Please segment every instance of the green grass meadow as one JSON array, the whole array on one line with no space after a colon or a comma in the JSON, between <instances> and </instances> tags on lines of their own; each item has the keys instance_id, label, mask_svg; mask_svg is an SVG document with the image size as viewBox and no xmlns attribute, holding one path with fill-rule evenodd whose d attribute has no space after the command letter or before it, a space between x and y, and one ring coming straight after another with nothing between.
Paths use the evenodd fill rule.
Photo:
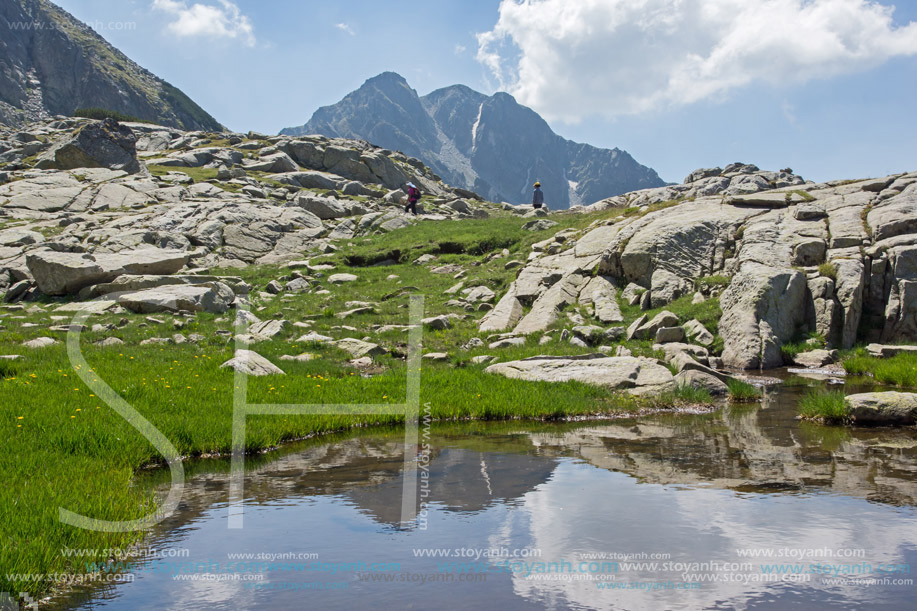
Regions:
<instances>
[{"instance_id":1,"label":"green grass meadow","mask_svg":"<svg viewBox=\"0 0 917 611\"><path fill-rule=\"evenodd\" d=\"M407 333L403 328L376 333L380 325L407 325L409 294L425 295L425 316L452 313L464 315L447 331L424 330L423 352L449 352L449 362L422 364L420 396L436 420L553 420L569 417L603 417L641 410L711 402L708 394L685 390L653 400L634 398L576 382L558 384L520 381L483 373L485 366L470 363L471 357L489 353L504 361L542 354L569 355L595 352L560 341L558 330L572 325L562 313L547 345L539 345L540 334L529 338L526 345L494 351L484 347L465 352L461 347L477 333L481 312L445 306L455 296L442 294L458 281L450 274L433 273L434 267L451 263L465 270L465 287L486 285L500 296L518 271L504 269L509 260L525 261L532 245L567 227L582 229L597 219L581 215L555 215L561 225L542 232L523 231L524 218L509 218L443 223L422 222L410 228L346 244L335 254L313 258L313 262L334 264L334 273L355 273L359 280L334 288L315 273L314 282L332 291L326 295L306 293L262 299L256 295L271 280L289 278L291 270L275 266L212 271L241 276L252 285L253 311L262 321L277 317L311 325L250 347L282 368L287 374L248 379L249 403L401 403L405 402ZM62 555L62 549L125 548L139 541L143 533L104 533L79 529L58 522L58 508L103 520L131 520L153 512L157 501L148 487L137 485L137 473L165 465L151 444L84 384L66 356L66 333L49 331L47 326L67 324L70 315L53 312L59 302L45 302L18 308L0 308L0 354L21 354L17 361L0 361L0 425L7 447L0 457L4 485L0 491L0 591L46 593L57 584L47 574L80 573L85 558ZM152 424L186 457L224 455L231 451L234 373L219 366L233 356L234 311L224 315L200 314L191 319L170 315L105 314L90 316L86 325L111 324L114 330L82 332L80 344L93 379L102 379ZM400 425L404 420L398 415L251 416L247 423L245 449L258 454L291 441L358 427ZM334 338L368 338L386 348L387 354L376 357L371 377L348 363L350 355L330 345L294 341L311 330ZM665 308L703 321L713 332L720 312L715 299L694 307L687 297ZM197 343L139 346L141 340L178 334L203 336ZM348 301L375 302L375 312L339 318ZM43 349L28 349L20 344L40 336L54 337L60 343ZM398 265L352 267L376 261L373 251L388 259L397 250ZM653 353L648 341L627 343L638 355ZM124 345L102 348L93 344L110 336L124 340ZM422 266L411 263L420 253L437 255L436 262ZM280 355L314 354L310 362L282 361ZM625 325L644 313L626 306ZM510 253L484 263L485 255L505 249Z\"/></svg>"}]
</instances>

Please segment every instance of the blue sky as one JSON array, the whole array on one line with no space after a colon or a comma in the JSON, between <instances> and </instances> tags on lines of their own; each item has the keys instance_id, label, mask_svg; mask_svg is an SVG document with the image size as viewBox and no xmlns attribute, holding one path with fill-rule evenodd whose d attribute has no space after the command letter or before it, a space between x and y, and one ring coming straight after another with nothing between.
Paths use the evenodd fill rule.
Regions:
<instances>
[{"instance_id":1,"label":"blue sky","mask_svg":"<svg viewBox=\"0 0 917 611\"><path fill-rule=\"evenodd\" d=\"M319 106L335 103L370 77L387 70L398 72L421 94L459 82L484 93L506 90L541 114L564 137L602 147L625 149L668 181L679 182L693 169L743 161L773 170L789 166L813 181L872 176L917 170L917 3L912 1L828 0L412 0L319 2L307 0L58 0L58 4L93 27L132 59L183 90L231 130L271 132L305 123Z\"/></svg>"}]
</instances>

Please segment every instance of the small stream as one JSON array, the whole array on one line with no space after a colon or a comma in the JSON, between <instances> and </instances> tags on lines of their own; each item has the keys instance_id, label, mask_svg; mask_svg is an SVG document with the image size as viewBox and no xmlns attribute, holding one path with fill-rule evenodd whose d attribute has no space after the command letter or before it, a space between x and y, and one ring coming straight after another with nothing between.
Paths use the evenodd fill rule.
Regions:
<instances>
[{"instance_id":1,"label":"small stream","mask_svg":"<svg viewBox=\"0 0 917 611\"><path fill-rule=\"evenodd\" d=\"M57 608L122 610L163 609L531 609L912 609L915 591L911 569L917 565L917 430L828 428L794 419L803 387L785 386L770 390L761 404L728 407L706 415L660 414L617 421L555 424L521 423L434 424L430 432L429 479L422 478L417 507L426 510L425 522L401 523L404 432L389 429L290 446L253 466L246 475L244 529L228 530L228 462L205 461L192 465L180 510L151 534L148 544L157 552L124 569L133 581L78 591L56 603Z\"/></svg>"}]
</instances>

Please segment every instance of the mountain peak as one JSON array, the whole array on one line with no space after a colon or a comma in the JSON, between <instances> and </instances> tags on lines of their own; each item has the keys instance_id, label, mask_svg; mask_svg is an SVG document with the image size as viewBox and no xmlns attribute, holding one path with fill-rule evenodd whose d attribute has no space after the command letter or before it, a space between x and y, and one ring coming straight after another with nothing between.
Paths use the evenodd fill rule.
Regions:
<instances>
[{"instance_id":1,"label":"mountain peak","mask_svg":"<svg viewBox=\"0 0 917 611\"><path fill-rule=\"evenodd\" d=\"M372 84L393 84L409 86L407 81L404 77L397 73L392 71L386 71L368 79L364 82L364 86Z\"/></svg>"},{"instance_id":2,"label":"mountain peak","mask_svg":"<svg viewBox=\"0 0 917 611\"><path fill-rule=\"evenodd\" d=\"M488 96L463 85L447 86L420 98L402 76L393 72L384 72L369 79L358 89L348 94L338 104L319 108L306 125L281 130L282 135L322 134L327 136L362 139L421 159L448 182L473 190L493 201L507 201L518 204L530 201L532 184L536 177L542 182L547 202L553 208L566 208L574 204L589 203L634 190L665 185L653 170L639 164L624 151L601 149L568 141L558 136L534 110L519 104L511 94L500 92Z\"/></svg>"}]
</instances>

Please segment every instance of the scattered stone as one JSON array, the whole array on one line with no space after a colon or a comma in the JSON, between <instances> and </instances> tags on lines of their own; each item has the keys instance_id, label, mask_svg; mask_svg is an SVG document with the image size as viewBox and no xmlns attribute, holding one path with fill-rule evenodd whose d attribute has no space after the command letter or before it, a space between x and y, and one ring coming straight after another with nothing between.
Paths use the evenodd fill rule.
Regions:
<instances>
[{"instance_id":1,"label":"scattered stone","mask_svg":"<svg viewBox=\"0 0 917 611\"><path fill-rule=\"evenodd\" d=\"M313 331L301 336L293 341L296 343L313 343L334 342L333 338L323 335L317 333Z\"/></svg>"},{"instance_id":2,"label":"scattered stone","mask_svg":"<svg viewBox=\"0 0 917 611\"><path fill-rule=\"evenodd\" d=\"M693 319L682 326L688 338L692 341L705 346L710 346L715 340L715 338L711 332L701 323L697 319Z\"/></svg>"},{"instance_id":3,"label":"scattered stone","mask_svg":"<svg viewBox=\"0 0 917 611\"><path fill-rule=\"evenodd\" d=\"M655 342L659 344L663 344L679 342L684 342L685 338L685 330L681 327L661 327L656 330Z\"/></svg>"},{"instance_id":4,"label":"scattered stone","mask_svg":"<svg viewBox=\"0 0 917 611\"><path fill-rule=\"evenodd\" d=\"M516 346L523 346L526 342L525 338L518 337L514 337L496 341L488 345L488 349L497 349Z\"/></svg>"},{"instance_id":5,"label":"scattered stone","mask_svg":"<svg viewBox=\"0 0 917 611\"><path fill-rule=\"evenodd\" d=\"M279 320L275 319L253 324L248 331L253 335L269 338L273 338L284 333L288 333L292 326L288 320L281 319Z\"/></svg>"},{"instance_id":6,"label":"scattered stone","mask_svg":"<svg viewBox=\"0 0 917 611\"><path fill-rule=\"evenodd\" d=\"M466 351L474 350L474 349L482 347L485 345L484 341L479 338L475 337L476 338L472 338L462 346L462 349Z\"/></svg>"},{"instance_id":7,"label":"scattered stone","mask_svg":"<svg viewBox=\"0 0 917 611\"><path fill-rule=\"evenodd\" d=\"M483 286L476 287L465 289L461 292L465 295L465 301L472 303L484 303L492 301L495 297L495 293L487 287Z\"/></svg>"},{"instance_id":8,"label":"scattered stone","mask_svg":"<svg viewBox=\"0 0 917 611\"><path fill-rule=\"evenodd\" d=\"M366 314L372 314L376 313L376 308L369 306L364 306L362 307L358 307L345 311L340 312L335 314L336 318L345 319L352 316Z\"/></svg>"},{"instance_id":9,"label":"scattered stone","mask_svg":"<svg viewBox=\"0 0 917 611\"><path fill-rule=\"evenodd\" d=\"M522 227L523 230L530 231L540 231L548 229L557 225L558 223L548 219L536 219L538 220L527 221Z\"/></svg>"},{"instance_id":10,"label":"scattered stone","mask_svg":"<svg viewBox=\"0 0 917 611\"><path fill-rule=\"evenodd\" d=\"M286 361L305 362L313 360L315 357L315 355L308 353L301 353L303 354L292 356L294 355L284 355L280 356L280 360Z\"/></svg>"},{"instance_id":11,"label":"scattered stone","mask_svg":"<svg viewBox=\"0 0 917 611\"><path fill-rule=\"evenodd\" d=\"M804 367L811 368L820 368L837 361L839 354L837 350L814 350L798 353L792 360L794 364Z\"/></svg>"},{"instance_id":12,"label":"scattered stone","mask_svg":"<svg viewBox=\"0 0 917 611\"><path fill-rule=\"evenodd\" d=\"M46 337L41 337L25 342L22 345L25 347L34 349L43 348L59 343L58 341L52 338Z\"/></svg>"},{"instance_id":13,"label":"scattered stone","mask_svg":"<svg viewBox=\"0 0 917 611\"><path fill-rule=\"evenodd\" d=\"M917 353L917 346L895 345L885 345L873 343L868 345L866 349L871 356L878 358L889 358L902 353Z\"/></svg>"},{"instance_id":14,"label":"scattered stone","mask_svg":"<svg viewBox=\"0 0 917 611\"><path fill-rule=\"evenodd\" d=\"M176 285L135 292L118 294L117 303L132 311L139 313L171 311L175 312L183 310L195 312L200 311L215 313L222 313L227 311L235 299L233 291L226 285L218 282L207 285Z\"/></svg>"},{"instance_id":15,"label":"scattered stone","mask_svg":"<svg viewBox=\"0 0 917 611\"><path fill-rule=\"evenodd\" d=\"M434 330L441 330L450 329L452 326L451 319L444 315L433 317L429 317L422 320L422 324Z\"/></svg>"},{"instance_id":16,"label":"scattered stone","mask_svg":"<svg viewBox=\"0 0 917 611\"><path fill-rule=\"evenodd\" d=\"M443 362L449 360L449 353L427 353L422 356L423 359L435 362Z\"/></svg>"},{"instance_id":17,"label":"scattered stone","mask_svg":"<svg viewBox=\"0 0 917 611\"><path fill-rule=\"evenodd\" d=\"M446 295L452 295L458 293L464 286L465 282L459 282L443 292Z\"/></svg>"},{"instance_id":18,"label":"scattered stone","mask_svg":"<svg viewBox=\"0 0 917 611\"><path fill-rule=\"evenodd\" d=\"M646 315L642 316L629 327L627 333L627 339L647 339L654 338L658 329L666 327L676 327L679 322L678 317L674 314L668 311L663 311L656 316L650 321L646 323Z\"/></svg>"},{"instance_id":19,"label":"scattered stone","mask_svg":"<svg viewBox=\"0 0 917 611\"><path fill-rule=\"evenodd\" d=\"M474 364L485 364L490 363L498 359L497 357L490 355L480 355L478 356L472 357L470 361Z\"/></svg>"},{"instance_id":20,"label":"scattered stone","mask_svg":"<svg viewBox=\"0 0 917 611\"><path fill-rule=\"evenodd\" d=\"M142 340L139 344L140 346L155 345L163 345L172 343L172 339L168 338L163 338L155 337Z\"/></svg>"},{"instance_id":21,"label":"scattered stone","mask_svg":"<svg viewBox=\"0 0 917 611\"><path fill-rule=\"evenodd\" d=\"M265 290L267 292L274 295L280 294L283 290L283 285L276 280L272 280L266 285Z\"/></svg>"},{"instance_id":22,"label":"scattered stone","mask_svg":"<svg viewBox=\"0 0 917 611\"><path fill-rule=\"evenodd\" d=\"M285 372L276 366L267 359L259 354L249 350L237 350L234 357L221 365L220 368L230 368L238 372L251 376L284 375Z\"/></svg>"},{"instance_id":23,"label":"scattered stone","mask_svg":"<svg viewBox=\"0 0 917 611\"><path fill-rule=\"evenodd\" d=\"M328 277L328 282L335 284L341 284L355 281L359 278L355 275L346 273L340 273L338 274L334 274Z\"/></svg>"},{"instance_id":24,"label":"scattered stone","mask_svg":"<svg viewBox=\"0 0 917 611\"><path fill-rule=\"evenodd\" d=\"M384 354L386 351L377 344L360 340L353 338L345 338L333 343L335 346L349 353L354 357L373 356Z\"/></svg>"},{"instance_id":25,"label":"scattered stone","mask_svg":"<svg viewBox=\"0 0 917 611\"><path fill-rule=\"evenodd\" d=\"M34 285L31 280L23 280L13 284L7 291L4 297L4 302L11 303L16 301L23 297Z\"/></svg>"},{"instance_id":26,"label":"scattered stone","mask_svg":"<svg viewBox=\"0 0 917 611\"><path fill-rule=\"evenodd\" d=\"M62 325L52 326L47 330L54 332L67 333L71 331L78 332L82 332L88 330L88 326L84 325L76 324L70 324L68 325Z\"/></svg>"},{"instance_id":27,"label":"scattered stone","mask_svg":"<svg viewBox=\"0 0 917 611\"><path fill-rule=\"evenodd\" d=\"M728 386L722 381L716 377L707 373L695 370L685 370L678 373L675 378L677 384L694 388L707 390L711 395L718 396L728 394Z\"/></svg>"}]
</instances>

